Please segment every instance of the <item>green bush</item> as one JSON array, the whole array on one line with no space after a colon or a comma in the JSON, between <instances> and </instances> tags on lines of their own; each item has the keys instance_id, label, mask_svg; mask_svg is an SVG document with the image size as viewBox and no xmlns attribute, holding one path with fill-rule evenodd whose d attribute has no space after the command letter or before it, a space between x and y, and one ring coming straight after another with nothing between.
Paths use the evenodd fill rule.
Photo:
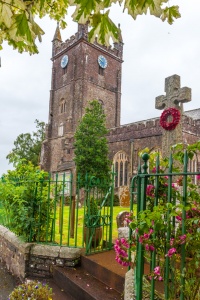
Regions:
<instances>
[{"instance_id":1,"label":"green bush","mask_svg":"<svg viewBox=\"0 0 200 300\"><path fill-rule=\"evenodd\" d=\"M8 227L13 232L19 236L23 237L27 241L31 242L36 241L43 241L46 235L48 235L51 229L51 222L50 222L53 206L53 200L49 198L50 192L48 186L48 173L41 171L30 163L25 163L22 160L14 171L8 171L8 174L4 176L4 180L0 184L1 215L3 210L4 218L4 225Z\"/></svg>"}]
</instances>

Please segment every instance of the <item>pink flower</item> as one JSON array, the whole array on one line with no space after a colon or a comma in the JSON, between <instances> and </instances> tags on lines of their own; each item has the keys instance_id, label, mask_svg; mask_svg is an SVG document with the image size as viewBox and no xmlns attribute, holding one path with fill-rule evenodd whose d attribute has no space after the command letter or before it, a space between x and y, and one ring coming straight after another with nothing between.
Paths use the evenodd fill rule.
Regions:
<instances>
[{"instance_id":1,"label":"pink flower","mask_svg":"<svg viewBox=\"0 0 200 300\"><path fill-rule=\"evenodd\" d=\"M158 266L154 268L154 274L156 275L160 275L160 267Z\"/></svg>"},{"instance_id":2,"label":"pink flower","mask_svg":"<svg viewBox=\"0 0 200 300\"><path fill-rule=\"evenodd\" d=\"M175 252L176 254L176 248L170 248L167 254L165 255L169 257L171 257Z\"/></svg>"},{"instance_id":3,"label":"pink flower","mask_svg":"<svg viewBox=\"0 0 200 300\"><path fill-rule=\"evenodd\" d=\"M173 246L174 242L174 240L176 239L172 238L170 240L170 245Z\"/></svg>"},{"instance_id":4,"label":"pink flower","mask_svg":"<svg viewBox=\"0 0 200 300\"><path fill-rule=\"evenodd\" d=\"M131 220L127 218L125 218L125 221L128 225L131 221Z\"/></svg>"},{"instance_id":5,"label":"pink flower","mask_svg":"<svg viewBox=\"0 0 200 300\"><path fill-rule=\"evenodd\" d=\"M154 191L155 187L152 185L147 185L146 191L146 195L152 197L156 196L154 195Z\"/></svg>"},{"instance_id":6,"label":"pink flower","mask_svg":"<svg viewBox=\"0 0 200 300\"><path fill-rule=\"evenodd\" d=\"M139 243L143 243L143 236L140 236L139 239Z\"/></svg>"},{"instance_id":7,"label":"pink flower","mask_svg":"<svg viewBox=\"0 0 200 300\"><path fill-rule=\"evenodd\" d=\"M160 275L158 278L159 281L162 281L163 279L162 275L161 277Z\"/></svg>"},{"instance_id":8,"label":"pink flower","mask_svg":"<svg viewBox=\"0 0 200 300\"><path fill-rule=\"evenodd\" d=\"M155 166L152 170L152 173L156 173L156 168Z\"/></svg>"},{"instance_id":9,"label":"pink flower","mask_svg":"<svg viewBox=\"0 0 200 300\"><path fill-rule=\"evenodd\" d=\"M143 239L149 239L149 235L150 234L144 233L143 237L145 238Z\"/></svg>"},{"instance_id":10,"label":"pink flower","mask_svg":"<svg viewBox=\"0 0 200 300\"><path fill-rule=\"evenodd\" d=\"M152 234L154 230L152 229L150 229L149 232L149 234Z\"/></svg>"},{"instance_id":11,"label":"pink flower","mask_svg":"<svg viewBox=\"0 0 200 300\"><path fill-rule=\"evenodd\" d=\"M184 244L186 241L186 234L179 236L180 242L180 244Z\"/></svg>"},{"instance_id":12,"label":"pink flower","mask_svg":"<svg viewBox=\"0 0 200 300\"><path fill-rule=\"evenodd\" d=\"M183 219L179 216L176 216L176 218L179 222L180 221Z\"/></svg>"},{"instance_id":13,"label":"pink flower","mask_svg":"<svg viewBox=\"0 0 200 300\"><path fill-rule=\"evenodd\" d=\"M149 280L152 280L152 276L148 276Z\"/></svg>"},{"instance_id":14,"label":"pink flower","mask_svg":"<svg viewBox=\"0 0 200 300\"><path fill-rule=\"evenodd\" d=\"M197 174L196 177L197 180L200 180L200 174Z\"/></svg>"},{"instance_id":15,"label":"pink flower","mask_svg":"<svg viewBox=\"0 0 200 300\"><path fill-rule=\"evenodd\" d=\"M155 251L155 249L153 245L150 245L149 247L149 251Z\"/></svg>"},{"instance_id":16,"label":"pink flower","mask_svg":"<svg viewBox=\"0 0 200 300\"><path fill-rule=\"evenodd\" d=\"M175 188L176 190L176 184L174 183L172 183L172 188Z\"/></svg>"},{"instance_id":17,"label":"pink flower","mask_svg":"<svg viewBox=\"0 0 200 300\"><path fill-rule=\"evenodd\" d=\"M145 247L146 250L149 251L154 251L155 249L153 245L150 245L146 244Z\"/></svg>"}]
</instances>

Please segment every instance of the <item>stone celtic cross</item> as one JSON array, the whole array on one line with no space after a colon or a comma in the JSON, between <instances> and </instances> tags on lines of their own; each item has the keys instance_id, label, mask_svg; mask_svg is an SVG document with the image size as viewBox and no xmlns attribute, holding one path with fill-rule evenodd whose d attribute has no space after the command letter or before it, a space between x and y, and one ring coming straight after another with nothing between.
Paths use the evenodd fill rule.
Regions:
<instances>
[{"instance_id":1,"label":"stone celtic cross","mask_svg":"<svg viewBox=\"0 0 200 300\"><path fill-rule=\"evenodd\" d=\"M166 95L163 95L156 97L155 108L161 110L173 107L179 110L181 114L181 118L179 123L175 129L170 131L163 129L162 144L162 151L163 157L165 157L169 155L170 151L170 146L171 146L178 143L183 142L182 133L182 123L183 103L185 103L191 101L191 89L187 87L180 87L180 76L176 75L173 75L165 79L165 89Z\"/></svg>"}]
</instances>

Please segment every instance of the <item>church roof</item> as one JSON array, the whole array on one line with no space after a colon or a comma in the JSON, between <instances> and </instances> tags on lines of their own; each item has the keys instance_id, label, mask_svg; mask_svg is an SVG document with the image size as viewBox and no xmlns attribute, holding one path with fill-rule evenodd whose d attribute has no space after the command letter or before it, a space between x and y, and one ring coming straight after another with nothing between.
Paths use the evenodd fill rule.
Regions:
<instances>
[{"instance_id":1,"label":"church roof","mask_svg":"<svg viewBox=\"0 0 200 300\"><path fill-rule=\"evenodd\" d=\"M199 120L200 118L200 108L192 110L188 111L185 111L184 114L185 115L195 120Z\"/></svg>"}]
</instances>

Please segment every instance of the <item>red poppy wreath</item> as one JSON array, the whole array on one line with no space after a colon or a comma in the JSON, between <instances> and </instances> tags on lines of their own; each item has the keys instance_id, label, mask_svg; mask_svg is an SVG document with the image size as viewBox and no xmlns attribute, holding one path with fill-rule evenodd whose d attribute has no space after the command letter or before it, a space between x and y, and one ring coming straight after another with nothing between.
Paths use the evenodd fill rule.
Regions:
<instances>
[{"instance_id":1,"label":"red poppy wreath","mask_svg":"<svg viewBox=\"0 0 200 300\"><path fill-rule=\"evenodd\" d=\"M166 130L174 130L178 124L180 120L181 115L179 110L175 108L167 108L169 109L165 109L161 115L160 120L160 125ZM172 118L172 121L170 122L167 121L169 116L173 117Z\"/></svg>"}]
</instances>

